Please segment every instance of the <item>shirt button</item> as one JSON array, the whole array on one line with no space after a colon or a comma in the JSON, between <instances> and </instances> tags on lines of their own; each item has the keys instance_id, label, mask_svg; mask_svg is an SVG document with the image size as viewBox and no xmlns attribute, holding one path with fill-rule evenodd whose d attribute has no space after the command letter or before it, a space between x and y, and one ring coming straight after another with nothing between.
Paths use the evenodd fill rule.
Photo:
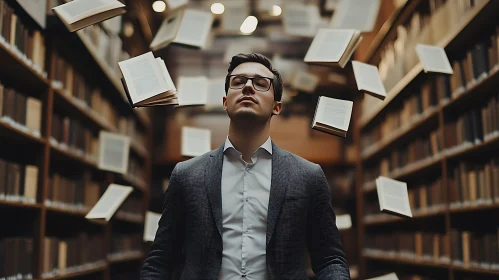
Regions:
<instances>
[{"instance_id":1,"label":"shirt button","mask_svg":"<svg viewBox=\"0 0 499 280\"><path fill-rule=\"evenodd\" d=\"M246 277L246 274L243 274L242 277Z\"/></svg>"},{"instance_id":2,"label":"shirt button","mask_svg":"<svg viewBox=\"0 0 499 280\"><path fill-rule=\"evenodd\" d=\"M249 171L249 168L244 169L247 171Z\"/></svg>"},{"instance_id":3,"label":"shirt button","mask_svg":"<svg viewBox=\"0 0 499 280\"><path fill-rule=\"evenodd\" d=\"M246 202L249 202L249 198L246 198Z\"/></svg>"}]
</instances>

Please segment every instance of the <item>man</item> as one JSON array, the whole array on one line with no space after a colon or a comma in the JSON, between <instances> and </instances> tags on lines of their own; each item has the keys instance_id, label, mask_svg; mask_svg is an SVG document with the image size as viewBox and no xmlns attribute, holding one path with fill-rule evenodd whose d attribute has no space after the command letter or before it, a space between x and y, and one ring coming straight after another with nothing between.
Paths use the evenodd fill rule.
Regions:
<instances>
[{"instance_id":1,"label":"man","mask_svg":"<svg viewBox=\"0 0 499 280\"><path fill-rule=\"evenodd\" d=\"M349 271L331 203L331 198L325 176L319 165L312 163L279 148L270 139L270 118L281 113L282 80L278 71L272 68L270 61L261 54L240 54L232 57L225 83L226 95L223 99L223 105L230 119L229 134L224 145L203 155L177 164L172 173L154 243L141 271L141 280L159 280L170 279L182 250L185 256L185 263L180 279L240 279L247 280L284 279L307 279L305 256L308 248L313 270L321 280L326 279L330 280L350 279Z\"/></svg>"}]
</instances>

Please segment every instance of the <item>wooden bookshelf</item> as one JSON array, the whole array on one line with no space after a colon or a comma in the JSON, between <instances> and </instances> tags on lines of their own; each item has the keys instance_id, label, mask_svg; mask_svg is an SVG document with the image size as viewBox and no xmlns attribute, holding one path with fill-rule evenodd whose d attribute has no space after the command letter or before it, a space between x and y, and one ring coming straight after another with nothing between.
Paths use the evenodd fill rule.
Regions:
<instances>
[{"instance_id":1,"label":"wooden bookshelf","mask_svg":"<svg viewBox=\"0 0 499 280\"><path fill-rule=\"evenodd\" d=\"M385 123L385 116L398 110L403 101L415 94L422 84L428 81L437 82L437 76L424 73L421 63L416 63L389 91L386 99L356 120L355 132L359 158L356 167L357 221L359 225L358 242L360 249L365 249L365 241L369 236L382 232L396 231L400 228L423 232L435 224L435 232L449 235L447 246L451 257L454 250L450 235L453 230L481 233L482 227L466 226L468 222L482 223L480 217L498 211L499 205L494 198L492 203L464 204L460 208L450 204L453 190L452 173L461 162L482 163L498 157L496 152L499 148L499 133L491 134L479 141L462 145L450 146L445 142L450 136L445 128L471 109L478 108L478 114L497 93L499 65L489 65L488 73L473 83L467 83L461 91L449 92L452 96L442 100L438 94L432 111L407 124L396 127L387 135L381 134L381 141L364 141L368 146L361 147L363 137L378 139L380 136L378 128ZM375 182L371 180L372 174L365 181L364 170L376 171L381 160L393 161L393 155L395 151L406 146L419 136L424 137L436 128L439 132L438 136L439 146L438 152L432 152L433 156L419 161L412 162L400 168L391 168L388 177L407 182L409 189L419 186L432 178L439 178L443 193L444 206L434 211L413 211L413 219L406 219L382 213L366 215L365 208L372 207L372 202L377 199ZM440 37L434 44L445 48L452 60L458 59L475 44L470 38L478 38L477 31L489 30L491 12L499 10L499 1L476 1L476 6L471 8L464 16L459 17L459 23L451 27L445 36ZM362 252L360 262L360 279L366 278L367 262L377 261L441 269L447 272L449 279L456 279L464 273L492 276L499 275L499 270L479 268L465 268L454 263L446 263L418 260L414 258L403 258L398 255L384 254L373 254ZM412 14L428 1L422 0L411 3L404 3L385 24L365 56L365 62L377 65L380 51L396 37L397 26L405 23L409 18L407 14ZM405 19L397 19L404 13ZM436 94L435 88L431 94Z\"/></svg>"},{"instance_id":2,"label":"wooden bookshelf","mask_svg":"<svg viewBox=\"0 0 499 280\"><path fill-rule=\"evenodd\" d=\"M496 1L486 1L473 8L471 12L467 13L458 26L454 26L450 32L435 45L443 47L448 51L448 45L452 43L458 49L457 42L463 42L473 30L466 29L468 26L474 24L474 21L483 21L483 19L489 17L494 10L498 8ZM385 100L369 112L369 113L362 115L358 122L358 127L362 129L372 122L377 116L381 115L381 113L405 88L423 72L423 67L421 63L418 63L388 92Z\"/></svg>"},{"instance_id":3,"label":"wooden bookshelf","mask_svg":"<svg viewBox=\"0 0 499 280\"><path fill-rule=\"evenodd\" d=\"M25 164L29 161L38 168L36 203L32 204L19 201L9 201L0 199L0 210L10 216L12 212L31 217L32 229L29 233L19 231L19 235L28 237L33 240L32 259L32 280L60 280L87 276L92 279L108 280L113 276L110 264L133 261L129 263L139 271L144 254L115 259L109 258L111 243L114 234L128 231L142 234L146 211L149 204L149 189L151 166L152 129L149 110L139 110L131 109L125 96L120 97L124 103L112 105L119 115L128 118L133 115L135 129L143 134L146 141L145 146L137 141L131 141L131 156L140 158L141 167L145 176L143 180L137 180L128 174L122 175L98 169L96 162L83 155L57 145L50 140L53 124L53 113L57 112L77 121L85 128L94 132L102 130L118 133L118 129L105 118L78 100L54 86L56 48L56 44L67 44L65 48L72 48L73 40L59 40L73 35L65 30L62 34L50 29L43 30L28 24L26 28L38 30L42 34L45 44L45 69L41 72L32 67L30 62L11 47L0 42L0 82L8 82L8 87L20 91L23 95L36 97L42 104L40 137L18 126L0 120L0 143L3 149L2 153L8 161ZM90 174L92 181L104 185L120 182L130 184L137 190L135 194L143 206L135 212L141 215L141 219L130 217L115 217L108 223L94 223L85 220L86 211L76 209L51 206L44 204L49 195L49 175L55 171L77 176ZM65 238L74 233L96 234L104 240L104 257L92 266L82 265L78 271L42 278L45 253L44 241L46 237ZM108 67L85 42L80 41L94 59L85 62L89 64L80 75L94 77L96 64L105 75L104 79L98 81L100 87L109 89L108 83L113 85L114 89L100 92L107 99L116 99L116 94L123 94L122 86L117 74ZM18 10L17 2L11 0L0 0L15 8L15 14L24 22L32 21L28 14ZM64 228L66 221L82 227L69 234ZM10 150L27 155L12 156ZM35 151L34 159L29 159L28 152ZM117 226L112 225L113 221L125 222ZM26 151L17 151L26 147ZM57 224L58 219L64 220ZM58 171L54 169L61 169L66 171Z\"/></svg>"}]
</instances>

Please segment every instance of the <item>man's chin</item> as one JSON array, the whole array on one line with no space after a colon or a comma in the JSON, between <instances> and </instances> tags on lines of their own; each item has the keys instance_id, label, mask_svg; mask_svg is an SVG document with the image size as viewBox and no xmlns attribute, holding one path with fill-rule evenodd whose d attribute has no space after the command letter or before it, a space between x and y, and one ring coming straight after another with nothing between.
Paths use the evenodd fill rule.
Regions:
<instances>
[{"instance_id":1,"label":"man's chin","mask_svg":"<svg viewBox=\"0 0 499 280\"><path fill-rule=\"evenodd\" d=\"M254 109L250 108L239 108L237 111L232 113L230 117L232 118L230 119L241 120L257 120L261 118L255 111Z\"/></svg>"}]
</instances>

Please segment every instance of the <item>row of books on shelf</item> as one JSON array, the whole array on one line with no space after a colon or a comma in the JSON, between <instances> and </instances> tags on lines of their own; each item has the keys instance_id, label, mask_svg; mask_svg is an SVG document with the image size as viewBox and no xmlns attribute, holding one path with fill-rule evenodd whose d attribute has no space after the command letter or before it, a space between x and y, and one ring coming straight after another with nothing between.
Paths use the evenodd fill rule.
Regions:
<instances>
[{"instance_id":1,"label":"row of books on shelf","mask_svg":"<svg viewBox=\"0 0 499 280\"><path fill-rule=\"evenodd\" d=\"M31 165L25 165L0 159L0 200L20 202L33 204L36 203L38 180L38 167Z\"/></svg>"},{"instance_id":2,"label":"row of books on shelf","mask_svg":"<svg viewBox=\"0 0 499 280\"><path fill-rule=\"evenodd\" d=\"M111 244L110 253L113 257L122 256L128 254L135 254L135 252L141 252L142 244L142 234L114 234L111 240Z\"/></svg>"},{"instance_id":3,"label":"row of books on shelf","mask_svg":"<svg viewBox=\"0 0 499 280\"><path fill-rule=\"evenodd\" d=\"M39 99L29 96L12 88L8 87L0 83L0 121L10 125L20 130L38 137L40 136L41 126L42 103Z\"/></svg>"},{"instance_id":4,"label":"row of books on shelf","mask_svg":"<svg viewBox=\"0 0 499 280\"><path fill-rule=\"evenodd\" d=\"M9 237L0 239L0 280L13 279L33 279L32 266L34 243L32 238L18 237Z\"/></svg>"},{"instance_id":5,"label":"row of books on shelf","mask_svg":"<svg viewBox=\"0 0 499 280\"><path fill-rule=\"evenodd\" d=\"M497 158L493 158L484 163L466 162L460 162L458 166L454 167L448 179L448 183L450 191L449 193L450 197L449 200L451 209L456 208L491 204L499 203L499 167Z\"/></svg>"},{"instance_id":6,"label":"row of books on shelf","mask_svg":"<svg viewBox=\"0 0 499 280\"><path fill-rule=\"evenodd\" d=\"M74 237L59 238L55 237L45 237L42 244L43 250L42 276L43 278L56 276L62 274L71 273L83 270L85 270L105 264L106 254L104 237L98 234L90 235L86 233L81 233Z\"/></svg>"},{"instance_id":7,"label":"row of books on shelf","mask_svg":"<svg viewBox=\"0 0 499 280\"><path fill-rule=\"evenodd\" d=\"M396 38L385 46L381 52L381 59L378 65L381 78L387 90L391 90L395 85L399 81L418 63L418 58L416 52L412 50L416 44L423 44L434 45L441 44L441 40L455 28L459 26L460 21L474 10L478 6L482 6L487 0L474 1L458 0L451 0L449 1L423 1L422 6L425 4L430 5L431 9L424 11L424 9L416 10L407 22L398 26Z\"/></svg>"},{"instance_id":8,"label":"row of books on shelf","mask_svg":"<svg viewBox=\"0 0 499 280\"><path fill-rule=\"evenodd\" d=\"M28 66L45 78L47 77L45 66L45 41L44 37L40 31L30 28L23 23L23 19L17 16L12 7L4 0L0 0L0 44L10 50Z\"/></svg>"}]
</instances>

